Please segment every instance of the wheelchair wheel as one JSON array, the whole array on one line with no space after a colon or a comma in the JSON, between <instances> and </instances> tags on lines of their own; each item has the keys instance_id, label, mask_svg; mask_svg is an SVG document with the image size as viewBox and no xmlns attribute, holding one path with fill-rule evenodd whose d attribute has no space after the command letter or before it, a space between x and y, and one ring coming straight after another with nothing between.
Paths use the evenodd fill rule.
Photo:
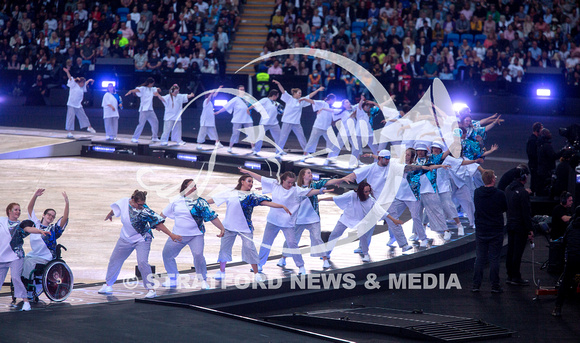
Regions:
<instances>
[{"instance_id":1,"label":"wheelchair wheel","mask_svg":"<svg viewBox=\"0 0 580 343\"><path fill-rule=\"evenodd\" d=\"M73 274L67 264L61 260L53 260L47 264L42 277L43 288L46 295L51 301L60 302L66 300L72 291L74 282Z\"/></svg>"}]
</instances>

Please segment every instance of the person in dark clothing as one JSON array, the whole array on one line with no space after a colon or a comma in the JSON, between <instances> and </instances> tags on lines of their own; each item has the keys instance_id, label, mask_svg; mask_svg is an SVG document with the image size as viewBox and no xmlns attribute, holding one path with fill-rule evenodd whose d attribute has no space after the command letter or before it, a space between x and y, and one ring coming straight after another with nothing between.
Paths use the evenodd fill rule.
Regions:
<instances>
[{"instance_id":1,"label":"person in dark clothing","mask_svg":"<svg viewBox=\"0 0 580 343\"><path fill-rule=\"evenodd\" d=\"M540 132L540 136L538 139L538 181L537 185L538 189L535 195L545 196L549 196L548 188L551 182L551 176L556 167L555 162L558 157L552 146L552 136L550 131L544 128Z\"/></svg>"},{"instance_id":2,"label":"person in dark clothing","mask_svg":"<svg viewBox=\"0 0 580 343\"><path fill-rule=\"evenodd\" d=\"M505 192L508 206L507 213L507 221L508 245L506 260L506 265L508 278L505 283L516 285L528 285L530 281L522 279L520 271L521 259L526 246L527 242L533 242L534 237L531 217L531 207L529 193L524 187L527 179L527 175L524 171L520 171L520 175L507 187Z\"/></svg>"},{"instance_id":3,"label":"person in dark clothing","mask_svg":"<svg viewBox=\"0 0 580 343\"><path fill-rule=\"evenodd\" d=\"M509 170L505 173L502 176L497 184L497 189L498 189L505 192L505 189L520 175L520 171L517 169L521 169L524 170L525 174L529 174L530 170L527 165L523 164L519 164L518 166Z\"/></svg>"},{"instance_id":4,"label":"person in dark clothing","mask_svg":"<svg viewBox=\"0 0 580 343\"><path fill-rule=\"evenodd\" d=\"M560 202L554 209L552 213L552 221L550 233L550 239L555 240L561 238L565 233L568 226L570 222L572 213L573 197L571 193L564 191L560 197Z\"/></svg>"},{"instance_id":5,"label":"person in dark clothing","mask_svg":"<svg viewBox=\"0 0 580 343\"><path fill-rule=\"evenodd\" d=\"M538 190L537 185L538 177L537 173L538 163L538 138L543 127L541 123L537 122L532 125L532 133L528 139L526 147L526 151L528 158L528 165L530 169L531 178L530 182L530 186L533 194L537 193Z\"/></svg>"},{"instance_id":6,"label":"person in dark clothing","mask_svg":"<svg viewBox=\"0 0 580 343\"><path fill-rule=\"evenodd\" d=\"M574 169L571 163L571 159L574 155L575 151L571 149L566 149L562 151L562 156L558 165L555 170L555 176L556 176L551 193L551 197L558 197L564 192L568 192L573 193L575 190L575 186L576 182Z\"/></svg>"},{"instance_id":7,"label":"person in dark clothing","mask_svg":"<svg viewBox=\"0 0 580 343\"><path fill-rule=\"evenodd\" d=\"M559 317L561 316L561 311L566 295L574 283L575 274L580 273L580 206L576 207L574 215L571 220L572 222L568 228L563 238L564 245L566 249L566 253L567 259L562 278L562 282L559 288L555 306L552 315Z\"/></svg>"},{"instance_id":8,"label":"person in dark clothing","mask_svg":"<svg viewBox=\"0 0 580 343\"><path fill-rule=\"evenodd\" d=\"M504 292L500 285L500 278L499 274L500 266L500 259L504 235L504 221L503 214L508 208L505 193L500 190L495 188L497 178L493 170L485 170L482 174L482 179L485 185L475 189L474 196L476 235L476 257L474 269L473 284L472 292L479 292L483 277L483 270L488 260L490 265L490 280L492 284L491 292L496 293Z\"/></svg>"}]
</instances>

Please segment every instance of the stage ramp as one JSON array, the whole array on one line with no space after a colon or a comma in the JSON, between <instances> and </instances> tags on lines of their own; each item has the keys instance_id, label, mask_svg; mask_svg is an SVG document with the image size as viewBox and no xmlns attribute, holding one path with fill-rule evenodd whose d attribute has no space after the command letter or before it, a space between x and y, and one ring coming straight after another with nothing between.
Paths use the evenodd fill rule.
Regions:
<instances>
[{"instance_id":1,"label":"stage ramp","mask_svg":"<svg viewBox=\"0 0 580 343\"><path fill-rule=\"evenodd\" d=\"M303 313L296 313L270 316L263 319L289 325L294 324L312 326L321 326L343 330L350 330L364 332L372 332L424 340L444 342L469 342L477 340L485 340L504 337L509 337L516 332L477 319L429 313L425 313L421 310L408 311L388 308L372 307L360 307L344 309L334 309Z\"/></svg>"},{"instance_id":2,"label":"stage ramp","mask_svg":"<svg viewBox=\"0 0 580 343\"><path fill-rule=\"evenodd\" d=\"M74 140L58 138L42 137L23 135L0 134L0 160L13 159L27 159L49 157L80 156L82 145L88 142L84 140Z\"/></svg>"}]
</instances>

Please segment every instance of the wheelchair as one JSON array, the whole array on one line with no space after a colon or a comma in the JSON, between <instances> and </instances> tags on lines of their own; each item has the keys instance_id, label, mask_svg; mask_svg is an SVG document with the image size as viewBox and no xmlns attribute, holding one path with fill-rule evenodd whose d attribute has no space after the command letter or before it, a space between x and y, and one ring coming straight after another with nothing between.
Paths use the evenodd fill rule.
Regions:
<instances>
[{"instance_id":1,"label":"wheelchair","mask_svg":"<svg viewBox=\"0 0 580 343\"><path fill-rule=\"evenodd\" d=\"M64 260L61 259L61 249L68 250L59 243L56 249L56 259L52 260L46 264L36 264L35 269L32 270L28 278L21 277L28 292L28 298L36 304L39 300L39 296L44 292L51 301L60 302L66 300L73 290L74 282L74 278L72 272ZM13 303L16 302L13 285L11 285L11 290Z\"/></svg>"}]
</instances>

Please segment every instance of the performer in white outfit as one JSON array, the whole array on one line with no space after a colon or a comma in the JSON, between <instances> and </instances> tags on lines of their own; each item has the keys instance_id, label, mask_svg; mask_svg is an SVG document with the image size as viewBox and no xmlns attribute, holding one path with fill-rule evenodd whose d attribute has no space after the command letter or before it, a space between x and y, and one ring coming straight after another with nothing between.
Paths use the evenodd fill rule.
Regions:
<instances>
[{"instance_id":1,"label":"performer in white outfit","mask_svg":"<svg viewBox=\"0 0 580 343\"><path fill-rule=\"evenodd\" d=\"M163 103L165 107L163 133L161 139L161 145L164 146L168 145L169 138L170 134L172 141L176 142L180 145L184 145L186 144L182 139L182 116L183 104L189 102L187 101L195 96L193 93L189 94L179 94L180 87L175 83L170 89L168 94L164 96L157 94L156 95Z\"/></svg>"},{"instance_id":2,"label":"performer in white outfit","mask_svg":"<svg viewBox=\"0 0 580 343\"><path fill-rule=\"evenodd\" d=\"M233 98L224 105L223 108L216 112L215 115L219 114L226 111L232 113L232 117L231 121L232 125L232 133L229 144L228 152L232 153L234 144L239 143L240 129L243 128L248 128L253 126L253 122L252 118L248 112L248 105L244 99L242 98L245 91L245 86L241 85L238 87L239 95ZM252 150L255 144L251 143Z\"/></svg>"},{"instance_id":3,"label":"performer in white outfit","mask_svg":"<svg viewBox=\"0 0 580 343\"><path fill-rule=\"evenodd\" d=\"M261 115L260 124L263 128L264 132L264 136L269 130L271 134L274 142L278 142L280 135L280 128L279 123L277 118L278 114L278 108L279 104L277 100L279 96L279 92L276 90L270 90L268 96L257 102L263 107L266 112L265 115ZM263 140L258 140L256 143L252 154L257 156L261 149L263 144ZM256 110L257 103L248 108L248 115L252 109Z\"/></svg>"},{"instance_id":4,"label":"performer in white outfit","mask_svg":"<svg viewBox=\"0 0 580 343\"><path fill-rule=\"evenodd\" d=\"M300 122L303 108L311 105L303 100L305 99L301 97L303 92L298 88L294 88L291 90L292 94L287 93L282 85L278 81L274 80L272 81L277 84L282 94L280 98L285 102L284 112L281 120L282 124L279 141L275 142L278 146L277 156L285 155L284 147L291 131L295 134L303 151L306 146L306 141L303 129ZM321 87L307 96L311 98L317 93L325 89Z\"/></svg>"},{"instance_id":5,"label":"performer in white outfit","mask_svg":"<svg viewBox=\"0 0 580 343\"><path fill-rule=\"evenodd\" d=\"M272 201L287 207L289 211L274 208L269 211L267 218L267 222L259 254L260 262L259 268L266 264L273 242L281 229L285 237L287 245L290 251L287 255L292 256L296 265L299 269L299 275L307 274L304 265L304 261L299 251L295 233L297 214L301 203L305 198L313 195L326 193L331 191L323 188L319 189L303 188L295 186L296 175L292 172L285 172L280 177L280 184L274 179L265 177L250 171L240 168L240 171L249 175L262 183L263 193L272 193Z\"/></svg>"},{"instance_id":6,"label":"performer in white outfit","mask_svg":"<svg viewBox=\"0 0 580 343\"><path fill-rule=\"evenodd\" d=\"M68 132L67 138L75 138L71 131L74 131L75 125L75 116L79 121L79 125L81 129L85 128L92 133L96 133L89 120L82 106L82 101L88 85L94 83L94 79L85 80L85 77L73 78L67 68L63 68L67 75L68 80L67 85L70 89L67 104L66 129Z\"/></svg>"},{"instance_id":7,"label":"performer in white outfit","mask_svg":"<svg viewBox=\"0 0 580 343\"><path fill-rule=\"evenodd\" d=\"M350 151L353 146L353 137L356 141L356 135L354 134L356 131L356 109L358 105L353 106L348 99L342 101L342 107L338 109L331 109L333 116L333 122L337 129L338 133L336 136L337 140L337 145L332 146L332 151L328 155L328 160L333 161L339 154L342 149L346 144L347 150ZM356 164L358 165L358 160Z\"/></svg>"},{"instance_id":8,"label":"performer in white outfit","mask_svg":"<svg viewBox=\"0 0 580 343\"><path fill-rule=\"evenodd\" d=\"M268 206L272 208L280 209L284 212L290 214L290 211L283 205L272 202L270 198L264 195L258 195L252 192L253 182L252 176L248 175L243 175L238 179L238 183L234 190L229 191L218 194L207 200L209 204L214 203L218 206L226 202L227 207L224 223L225 231L224 237L222 238L218 260L220 264L220 269L216 274L215 279L225 279L225 269L227 262L232 261L232 248L237 236L242 237L242 260L251 265L256 281L261 281L263 280L259 273L259 257L253 239L253 235L254 227L251 218L254 206Z\"/></svg>"},{"instance_id":9,"label":"performer in white outfit","mask_svg":"<svg viewBox=\"0 0 580 343\"><path fill-rule=\"evenodd\" d=\"M44 193L45 189L38 189L34 194L27 207L28 218L33 221L36 227L41 230L49 232L47 235L34 235L30 237L31 251L25 256L22 274L25 279L30 279L30 274L35 268L37 264L45 264L56 258L57 239L60 238L68 223L69 215L69 200L65 191L62 194L65 201L65 206L63 216L55 222L56 212L52 207L45 210L40 220L38 219L34 210L36 199Z\"/></svg>"},{"instance_id":10,"label":"performer in white outfit","mask_svg":"<svg viewBox=\"0 0 580 343\"><path fill-rule=\"evenodd\" d=\"M373 195L372 187L365 181L361 181L358 185L357 190L347 192L339 196L320 199L320 201L334 201L337 206L344 211L329 237L327 244L327 257L329 258L331 253L340 237L347 228L355 228L371 210L375 205L376 201ZM370 262L369 249L370 239L374 231L374 226L369 229L366 227L359 227L358 235L360 242L360 246L362 250L362 262ZM385 213L382 219L388 218L395 223L402 224L403 222Z\"/></svg>"},{"instance_id":11,"label":"performer in white outfit","mask_svg":"<svg viewBox=\"0 0 580 343\"><path fill-rule=\"evenodd\" d=\"M107 88L107 91L103 97L101 106L103 107L103 114L105 130L106 138L108 140L116 140L118 132L119 108L120 103L118 97L120 97L116 94L114 85L110 83Z\"/></svg>"},{"instance_id":12,"label":"performer in white outfit","mask_svg":"<svg viewBox=\"0 0 580 343\"><path fill-rule=\"evenodd\" d=\"M147 192L143 191L135 190L130 198L123 198L119 200L111 205L112 210L107 215L105 219L112 221L112 216L121 217L122 228L119 238L110 258L107 270L106 282L97 293L110 295L113 291L112 286L117 279L121 270L123 264L132 252L136 249L138 266L144 285L148 292L145 297L152 298L156 296L156 292L153 288L153 283L151 279L152 273L151 267L148 262L149 254L153 237L151 230L154 229L161 231L168 235L174 241L181 241L182 237L174 234L163 224L165 219L157 214L145 204Z\"/></svg>"},{"instance_id":13,"label":"performer in white outfit","mask_svg":"<svg viewBox=\"0 0 580 343\"><path fill-rule=\"evenodd\" d=\"M180 189L180 195L167 205L160 215L174 220L175 222L172 233L182 237L181 241L175 242L169 237L163 249L163 259L165 268L168 274L168 282L166 286L173 287L177 286L177 281L179 273L175 259L185 246L189 246L192 254L195 268L198 279L202 280L202 289L209 289L207 282L207 270L206 261L204 255L204 241L205 227L204 222L211 221L220 231L217 237L223 237L225 229L215 212L210 208L208 203L205 199L195 196L196 186L193 179L187 179L182 182Z\"/></svg>"},{"instance_id":14,"label":"performer in white outfit","mask_svg":"<svg viewBox=\"0 0 580 343\"><path fill-rule=\"evenodd\" d=\"M139 110L139 121L131 141L134 143L138 143L139 138L147 122L150 124L152 132L151 142L159 142L158 134L159 122L153 108L153 97L157 95L161 90L153 87L155 82L155 80L150 76L142 85L128 92L125 96L133 94L141 98Z\"/></svg>"},{"instance_id":15,"label":"performer in white outfit","mask_svg":"<svg viewBox=\"0 0 580 343\"><path fill-rule=\"evenodd\" d=\"M213 100L219 91L223 86L220 85L218 89L213 92L207 94L205 99L203 102L203 107L202 112L200 118L200 126L197 138L197 149L202 150L203 148L201 144L205 143L206 135L210 139L215 141L216 148L222 148L223 146L220 141L216 128L215 123L215 115L213 105Z\"/></svg>"},{"instance_id":16,"label":"performer in white outfit","mask_svg":"<svg viewBox=\"0 0 580 343\"><path fill-rule=\"evenodd\" d=\"M357 162L364 147L368 145L374 155L378 155L377 145L373 143L373 129L370 123L369 113L373 106L378 106L378 104L372 101L368 101L364 99L364 96L361 96L361 100L358 105L355 112L356 120L356 143L353 137L353 149L352 154Z\"/></svg>"},{"instance_id":17,"label":"performer in white outfit","mask_svg":"<svg viewBox=\"0 0 580 343\"><path fill-rule=\"evenodd\" d=\"M299 243L303 232L307 229L310 233L310 239L311 257L323 257L323 268L329 268L330 266L326 256L326 248L321 236L321 228L319 208L318 195L313 195L301 201L296 222L296 242ZM344 177L337 179L322 179L317 181L313 181L313 176L310 169L306 168L300 170L297 180L298 187L314 189L322 189L328 186L338 186L344 181L346 181ZM277 265L283 268L286 264L286 255L283 254ZM284 248L287 248L287 244L285 241Z\"/></svg>"},{"instance_id":18,"label":"performer in white outfit","mask_svg":"<svg viewBox=\"0 0 580 343\"><path fill-rule=\"evenodd\" d=\"M309 140L304 151L304 155L301 161L304 161L312 156L311 154L315 152L320 138L323 137L326 143L326 148L330 151L332 151L333 145L329 139L327 132L328 129L332 127L333 119L333 112L331 109L336 97L333 93L327 95L324 101L307 99L303 100L312 104L313 110L316 114L316 118L312 128ZM328 162L324 163L328 165Z\"/></svg>"},{"instance_id":19,"label":"performer in white outfit","mask_svg":"<svg viewBox=\"0 0 580 343\"><path fill-rule=\"evenodd\" d=\"M12 276L12 282L14 286L14 297L23 299L23 305L20 311L30 311L31 307L27 295L27 291L20 277L22 273L23 263L25 254L22 247L24 238L30 233L34 233L48 236L49 232L40 230L34 227L34 223L30 220L26 220L21 223L18 219L21 213L20 205L16 203L10 203L6 209L7 217L0 217L0 284L3 284L9 269ZM15 307L15 303L11 306Z\"/></svg>"}]
</instances>

